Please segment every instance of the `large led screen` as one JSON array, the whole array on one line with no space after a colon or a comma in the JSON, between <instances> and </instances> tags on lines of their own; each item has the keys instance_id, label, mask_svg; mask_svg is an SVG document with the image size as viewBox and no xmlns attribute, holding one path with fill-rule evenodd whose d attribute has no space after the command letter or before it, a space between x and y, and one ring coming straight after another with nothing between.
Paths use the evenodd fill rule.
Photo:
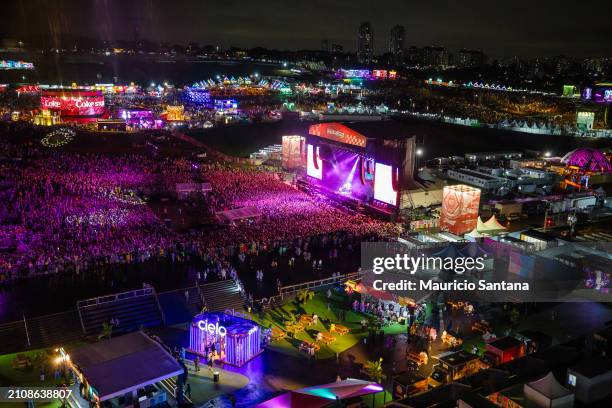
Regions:
<instances>
[{"instance_id":1,"label":"large led screen","mask_svg":"<svg viewBox=\"0 0 612 408\"><path fill-rule=\"evenodd\" d=\"M373 183L372 184L373 163L356 152L324 144L314 147L310 143L307 146L307 175L311 176L310 182L332 193L365 201L369 201L372 197Z\"/></svg>"},{"instance_id":2,"label":"large led screen","mask_svg":"<svg viewBox=\"0 0 612 408\"><path fill-rule=\"evenodd\" d=\"M322 178L322 169L323 171L322 161L319 156L319 149L317 146L316 150L313 145L309 144L307 146L307 175L315 178L321 180ZM317 154L315 158L315 150Z\"/></svg>"},{"instance_id":3,"label":"large led screen","mask_svg":"<svg viewBox=\"0 0 612 408\"><path fill-rule=\"evenodd\" d=\"M105 105L104 96L98 91L77 91L55 92L44 92L41 96L41 108L51 110L60 111L62 116L98 116L103 114Z\"/></svg>"},{"instance_id":4,"label":"large led screen","mask_svg":"<svg viewBox=\"0 0 612 408\"><path fill-rule=\"evenodd\" d=\"M374 199L394 206L397 205L397 191L394 190L393 185L393 170L391 166L376 162L375 167Z\"/></svg>"}]
</instances>

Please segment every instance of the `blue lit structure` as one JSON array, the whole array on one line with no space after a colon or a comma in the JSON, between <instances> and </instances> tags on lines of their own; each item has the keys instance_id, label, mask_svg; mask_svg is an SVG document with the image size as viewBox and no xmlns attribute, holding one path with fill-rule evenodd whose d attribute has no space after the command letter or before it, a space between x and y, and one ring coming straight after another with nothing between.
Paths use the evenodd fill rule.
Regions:
<instances>
[{"instance_id":1,"label":"blue lit structure","mask_svg":"<svg viewBox=\"0 0 612 408\"><path fill-rule=\"evenodd\" d=\"M189 101L198 105L211 105L211 100L210 93L207 89L197 88L187 88L187 98Z\"/></svg>"},{"instance_id":2,"label":"blue lit structure","mask_svg":"<svg viewBox=\"0 0 612 408\"><path fill-rule=\"evenodd\" d=\"M238 104L237 100L233 99L214 99L214 107L217 111L221 112L225 112L234 113L236 112L238 108Z\"/></svg>"},{"instance_id":3,"label":"blue lit structure","mask_svg":"<svg viewBox=\"0 0 612 408\"><path fill-rule=\"evenodd\" d=\"M198 354L205 355L207 347L214 345L215 350L219 353L222 362L240 367L262 352L260 337L260 328L255 322L241 317L219 312L206 312L195 316L190 327L190 334L189 351Z\"/></svg>"}]
</instances>

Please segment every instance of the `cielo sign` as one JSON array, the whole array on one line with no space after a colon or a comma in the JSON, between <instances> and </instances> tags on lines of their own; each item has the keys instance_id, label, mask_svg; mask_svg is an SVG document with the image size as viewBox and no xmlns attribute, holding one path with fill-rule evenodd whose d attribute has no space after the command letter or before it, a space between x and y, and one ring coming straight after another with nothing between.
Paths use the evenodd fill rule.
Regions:
<instances>
[{"instance_id":1,"label":"cielo sign","mask_svg":"<svg viewBox=\"0 0 612 408\"><path fill-rule=\"evenodd\" d=\"M226 328L224 326L220 326L218 322L216 324L208 323L208 319L204 320L199 320L197 323L198 328L203 331L206 331L212 335L218 334L218 335L222 337L226 336L227 332Z\"/></svg>"}]
</instances>

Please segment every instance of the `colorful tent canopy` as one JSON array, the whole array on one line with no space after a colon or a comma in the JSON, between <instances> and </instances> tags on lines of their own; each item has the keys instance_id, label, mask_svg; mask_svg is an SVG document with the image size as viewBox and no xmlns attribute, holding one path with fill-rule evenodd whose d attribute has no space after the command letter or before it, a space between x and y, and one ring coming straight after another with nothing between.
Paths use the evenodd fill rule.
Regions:
<instances>
[{"instance_id":1,"label":"colorful tent canopy","mask_svg":"<svg viewBox=\"0 0 612 408\"><path fill-rule=\"evenodd\" d=\"M362 380L347 378L346 380L317 386L303 388L286 393L257 405L258 408L320 408L334 405L340 400L368 395L384 391L383 387L376 383Z\"/></svg>"},{"instance_id":2,"label":"colorful tent canopy","mask_svg":"<svg viewBox=\"0 0 612 408\"><path fill-rule=\"evenodd\" d=\"M256 408L322 408L327 406L331 403L329 400L324 398L306 394L302 394L292 391L290 391L271 399L257 405Z\"/></svg>"}]
</instances>

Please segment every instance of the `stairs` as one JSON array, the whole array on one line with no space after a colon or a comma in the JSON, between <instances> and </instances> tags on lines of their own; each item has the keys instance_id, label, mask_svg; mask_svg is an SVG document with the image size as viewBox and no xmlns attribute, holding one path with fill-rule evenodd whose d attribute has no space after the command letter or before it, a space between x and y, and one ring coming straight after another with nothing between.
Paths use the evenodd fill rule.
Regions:
<instances>
[{"instance_id":1,"label":"stairs","mask_svg":"<svg viewBox=\"0 0 612 408\"><path fill-rule=\"evenodd\" d=\"M24 323L22 320L13 322L0 324L0 354L12 353L21 351L28 347L27 336Z\"/></svg>"},{"instance_id":2,"label":"stairs","mask_svg":"<svg viewBox=\"0 0 612 408\"><path fill-rule=\"evenodd\" d=\"M243 299L237 284L234 280L229 279L222 281L201 285L199 287L204 299L205 305L209 311L216 311L223 312L229 309L233 309L237 311L242 310L244 305L244 299Z\"/></svg>"},{"instance_id":3,"label":"stairs","mask_svg":"<svg viewBox=\"0 0 612 408\"><path fill-rule=\"evenodd\" d=\"M93 335L101 333L104 323L108 323L113 319L119 319L119 324L113 328L112 334L125 333L138 330L142 326L147 327L160 326L164 324L164 318L158 301L157 296L152 288L148 288L101 297L78 302L78 307L81 317L84 331L86 335Z\"/></svg>"},{"instance_id":4,"label":"stairs","mask_svg":"<svg viewBox=\"0 0 612 408\"><path fill-rule=\"evenodd\" d=\"M79 339L83 337L83 333L77 309L66 312L59 313L52 315L27 319L28 331L30 336L30 340L33 347L41 347L56 346L66 342Z\"/></svg>"},{"instance_id":5,"label":"stairs","mask_svg":"<svg viewBox=\"0 0 612 408\"><path fill-rule=\"evenodd\" d=\"M158 294L159 302L164 314L166 322L166 325L173 325L191 321L193 317L201 311L203 306L200 297L197 287L194 286L186 289L189 294L187 298L185 295L185 289L178 290L160 293Z\"/></svg>"}]
</instances>

